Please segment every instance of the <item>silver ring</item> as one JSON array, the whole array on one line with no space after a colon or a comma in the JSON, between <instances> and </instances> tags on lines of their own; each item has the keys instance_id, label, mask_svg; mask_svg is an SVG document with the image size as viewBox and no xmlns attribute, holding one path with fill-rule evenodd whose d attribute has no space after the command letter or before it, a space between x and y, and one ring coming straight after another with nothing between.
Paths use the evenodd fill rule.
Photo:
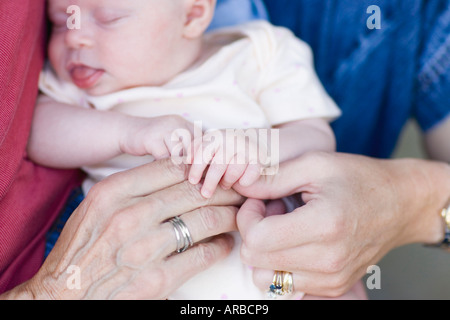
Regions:
<instances>
[{"instance_id":1,"label":"silver ring","mask_svg":"<svg viewBox=\"0 0 450 320\"><path fill-rule=\"evenodd\" d=\"M176 251L179 253L186 251L189 247L193 246L193 241L189 231L185 223L179 217L175 217L169 220L169 222L173 225L176 238L177 242L177 247Z\"/></svg>"}]
</instances>

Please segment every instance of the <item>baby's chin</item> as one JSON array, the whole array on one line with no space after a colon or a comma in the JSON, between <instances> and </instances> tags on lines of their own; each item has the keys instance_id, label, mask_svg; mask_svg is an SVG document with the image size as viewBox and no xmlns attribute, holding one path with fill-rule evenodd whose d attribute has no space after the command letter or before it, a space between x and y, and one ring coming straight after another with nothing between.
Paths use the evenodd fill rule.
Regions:
<instances>
[{"instance_id":1,"label":"baby's chin","mask_svg":"<svg viewBox=\"0 0 450 320\"><path fill-rule=\"evenodd\" d=\"M124 88L109 86L105 84L100 83L91 88L85 89L82 90L88 95L94 97L102 96L114 93L123 90Z\"/></svg>"},{"instance_id":2,"label":"baby's chin","mask_svg":"<svg viewBox=\"0 0 450 320\"><path fill-rule=\"evenodd\" d=\"M85 89L81 89L88 95L94 97L102 96L115 93L121 91L139 87L149 86L145 83L142 84L136 83L132 85L128 84L129 85L121 84L113 84L110 82L100 80L96 85L91 88Z\"/></svg>"},{"instance_id":3,"label":"baby's chin","mask_svg":"<svg viewBox=\"0 0 450 320\"><path fill-rule=\"evenodd\" d=\"M81 89L89 96L95 97L102 96L114 93L121 91L139 87L158 87L164 84L155 84L150 82L146 82L140 83L141 82L127 83L120 83L113 81L109 78L105 77L107 75L103 75L104 79L100 79L100 81L90 88Z\"/></svg>"},{"instance_id":4,"label":"baby's chin","mask_svg":"<svg viewBox=\"0 0 450 320\"><path fill-rule=\"evenodd\" d=\"M83 91L89 96L95 97L107 95L119 91L117 90L111 90L101 89L101 90L94 88L90 89L84 89Z\"/></svg>"}]
</instances>

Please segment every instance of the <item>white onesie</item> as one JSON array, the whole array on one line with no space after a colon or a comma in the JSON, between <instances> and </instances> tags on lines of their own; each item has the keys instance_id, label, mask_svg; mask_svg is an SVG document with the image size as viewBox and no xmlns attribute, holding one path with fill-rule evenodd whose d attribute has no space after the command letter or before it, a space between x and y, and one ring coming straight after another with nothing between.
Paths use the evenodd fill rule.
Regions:
<instances>
[{"instance_id":1,"label":"white onesie","mask_svg":"<svg viewBox=\"0 0 450 320\"><path fill-rule=\"evenodd\" d=\"M219 30L205 34L209 42L218 43L228 36L236 37L236 41L225 45L204 63L177 76L165 85L158 87L138 87L96 97L88 96L73 84L60 81L48 64L42 72L39 85L42 92L57 101L87 108L95 108L99 110L113 110L140 117L153 117L172 114L179 115L192 122L201 121L204 130L233 128L237 129L254 128L266 128L296 120L314 118L324 118L330 121L341 115L339 109L323 88L314 70L312 52L308 45L298 39L287 29L273 26L264 21L257 21L238 26ZM231 254L223 261L193 278L173 294L170 299L263 299L267 296L253 284L251 270L240 262L239 252L240 244L239 236L235 234L235 246ZM83 187L85 195L93 184L114 173L144 164L154 160L152 156L137 157L122 155L103 163L83 168L88 175Z\"/></svg>"}]
</instances>

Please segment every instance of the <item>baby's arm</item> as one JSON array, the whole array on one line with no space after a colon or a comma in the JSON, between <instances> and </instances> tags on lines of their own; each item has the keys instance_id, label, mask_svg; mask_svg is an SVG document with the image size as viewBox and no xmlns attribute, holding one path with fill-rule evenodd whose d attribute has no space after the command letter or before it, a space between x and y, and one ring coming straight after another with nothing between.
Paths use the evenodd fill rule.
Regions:
<instances>
[{"instance_id":1,"label":"baby's arm","mask_svg":"<svg viewBox=\"0 0 450 320\"><path fill-rule=\"evenodd\" d=\"M328 122L323 119L315 118L295 121L276 126L275 128L279 129L279 149L280 163L300 156L309 151L320 151L333 152L336 148L336 142L334 134Z\"/></svg>"},{"instance_id":2,"label":"baby's arm","mask_svg":"<svg viewBox=\"0 0 450 320\"><path fill-rule=\"evenodd\" d=\"M119 129L122 125L123 120L121 115L111 112L103 112L81 108L57 102L46 96L40 96L36 106L28 148L28 155L33 161L42 165L57 168L75 168L100 162L118 155L120 153L119 140Z\"/></svg>"},{"instance_id":3,"label":"baby's arm","mask_svg":"<svg viewBox=\"0 0 450 320\"><path fill-rule=\"evenodd\" d=\"M57 168L74 168L96 164L107 160L124 153L138 156L151 154L158 159L170 156L170 133L177 129L184 129L191 130L189 123L180 117L174 116L151 118L141 118L128 116L117 112L86 109L57 102L47 96L40 96L35 111L31 133L28 146L28 156L34 161L42 165Z\"/></svg>"}]
</instances>

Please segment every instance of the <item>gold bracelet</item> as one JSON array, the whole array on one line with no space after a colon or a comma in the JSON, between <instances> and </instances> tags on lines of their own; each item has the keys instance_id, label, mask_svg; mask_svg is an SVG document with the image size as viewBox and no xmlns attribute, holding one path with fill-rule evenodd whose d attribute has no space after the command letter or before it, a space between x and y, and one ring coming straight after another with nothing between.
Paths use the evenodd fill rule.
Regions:
<instances>
[{"instance_id":1,"label":"gold bracelet","mask_svg":"<svg viewBox=\"0 0 450 320\"><path fill-rule=\"evenodd\" d=\"M437 245L441 248L448 249L450 248L450 197L449 200L447 204L443 210L442 209L441 215L444 220L445 227L444 238L444 239L440 245Z\"/></svg>"}]
</instances>

